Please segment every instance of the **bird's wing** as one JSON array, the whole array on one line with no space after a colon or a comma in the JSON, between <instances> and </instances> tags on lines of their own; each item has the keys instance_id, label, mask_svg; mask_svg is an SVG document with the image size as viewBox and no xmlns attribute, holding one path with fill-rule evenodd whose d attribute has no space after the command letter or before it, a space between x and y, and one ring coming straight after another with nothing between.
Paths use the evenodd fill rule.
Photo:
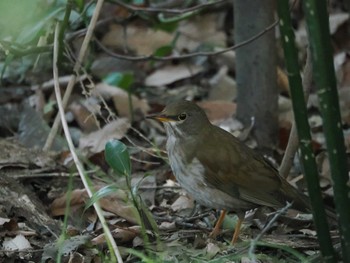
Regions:
<instances>
[{"instance_id":1,"label":"bird's wing","mask_svg":"<svg viewBox=\"0 0 350 263\"><path fill-rule=\"evenodd\" d=\"M201 163L206 167L206 182L211 185L234 197L256 204L261 205L275 207L279 207L284 205L284 198L280 196L281 178L276 170L259 155L252 150L233 136L220 128L215 127L219 133L217 137L202 143L207 144L205 154L199 145L197 155ZM221 148L218 150L218 143L220 139Z\"/></svg>"}]
</instances>

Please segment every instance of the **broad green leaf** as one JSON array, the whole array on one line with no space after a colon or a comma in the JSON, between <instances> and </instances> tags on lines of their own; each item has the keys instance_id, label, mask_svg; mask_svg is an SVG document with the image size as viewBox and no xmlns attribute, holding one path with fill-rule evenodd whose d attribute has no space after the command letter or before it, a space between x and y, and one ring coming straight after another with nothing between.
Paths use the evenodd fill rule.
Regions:
<instances>
[{"instance_id":1,"label":"broad green leaf","mask_svg":"<svg viewBox=\"0 0 350 263\"><path fill-rule=\"evenodd\" d=\"M125 175L129 176L131 172L131 165L129 153L125 144L118 140L111 140L106 143L105 150L105 158L107 162L118 175Z\"/></svg>"},{"instance_id":2,"label":"broad green leaf","mask_svg":"<svg viewBox=\"0 0 350 263\"><path fill-rule=\"evenodd\" d=\"M165 23L165 22L158 21L154 26L155 30L156 29L162 30L169 33L173 33L177 28L178 30L178 21L169 22Z\"/></svg>"},{"instance_id":3,"label":"broad green leaf","mask_svg":"<svg viewBox=\"0 0 350 263\"><path fill-rule=\"evenodd\" d=\"M106 83L115 86L117 86L125 90L128 90L131 85L132 85L134 81L134 77L133 73L129 72L122 73L120 72L115 72L106 76L103 80Z\"/></svg>"},{"instance_id":4,"label":"broad green leaf","mask_svg":"<svg viewBox=\"0 0 350 263\"><path fill-rule=\"evenodd\" d=\"M169 45L164 45L166 46L163 46L159 48L153 53L155 57L156 56L159 57L163 57L171 55L173 47Z\"/></svg>"}]
</instances>

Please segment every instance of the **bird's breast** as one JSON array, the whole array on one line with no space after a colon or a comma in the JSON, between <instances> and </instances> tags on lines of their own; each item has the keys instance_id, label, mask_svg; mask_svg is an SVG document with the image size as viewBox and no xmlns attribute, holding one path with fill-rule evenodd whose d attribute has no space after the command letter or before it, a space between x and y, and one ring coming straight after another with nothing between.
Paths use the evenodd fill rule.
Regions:
<instances>
[{"instance_id":1,"label":"bird's breast","mask_svg":"<svg viewBox=\"0 0 350 263\"><path fill-rule=\"evenodd\" d=\"M186 147L186 143L181 142L181 145L176 137L168 134L167 147L169 162L174 175L181 187L185 189L198 203L211 208L233 210L239 209L242 204L242 201L206 183L205 174L205 168L198 159L194 157L190 160L186 160L186 156L184 153L184 147Z\"/></svg>"}]
</instances>

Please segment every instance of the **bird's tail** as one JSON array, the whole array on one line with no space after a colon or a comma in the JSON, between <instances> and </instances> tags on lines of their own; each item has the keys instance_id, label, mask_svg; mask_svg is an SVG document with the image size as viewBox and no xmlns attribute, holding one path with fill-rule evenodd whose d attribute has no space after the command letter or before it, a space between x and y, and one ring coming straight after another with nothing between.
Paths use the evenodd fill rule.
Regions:
<instances>
[{"instance_id":1,"label":"bird's tail","mask_svg":"<svg viewBox=\"0 0 350 263\"><path fill-rule=\"evenodd\" d=\"M284 181L282 185L281 189L287 197L287 199L291 201L292 203L292 208L293 208L302 212L311 213L312 211L311 205L310 202L309 197L301 192L297 189L290 185L288 182ZM325 206L325 211L327 215L327 216L332 222L336 222L337 218L336 213L334 209L328 206Z\"/></svg>"}]
</instances>

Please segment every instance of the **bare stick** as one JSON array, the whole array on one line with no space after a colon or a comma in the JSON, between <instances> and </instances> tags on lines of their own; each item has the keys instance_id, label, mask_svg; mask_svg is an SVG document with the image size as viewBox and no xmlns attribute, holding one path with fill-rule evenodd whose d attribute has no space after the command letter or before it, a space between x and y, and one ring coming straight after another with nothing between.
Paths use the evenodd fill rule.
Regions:
<instances>
[{"instance_id":1,"label":"bare stick","mask_svg":"<svg viewBox=\"0 0 350 263\"><path fill-rule=\"evenodd\" d=\"M272 227L273 223L277 220L280 215L284 213L291 207L292 203L288 203L287 201L287 204L282 208L277 211L276 212L274 216L266 225L262 230L256 237L255 239L251 241L250 246L248 253L248 254L252 260L252 262L256 262L255 256L254 253L256 246L258 242L265 233Z\"/></svg>"},{"instance_id":2,"label":"bare stick","mask_svg":"<svg viewBox=\"0 0 350 263\"><path fill-rule=\"evenodd\" d=\"M81 66L83 61L89 44L99 15L103 4L104 0L97 0L96 7L92 17L86 34L84 39L76 62L73 69L73 73L67 86L62 102L63 110L66 107L70 96L73 90L74 85L76 81L76 76L79 75L79 70ZM52 145L54 139L60 126L60 114L57 114L53 125L46 142L43 148L44 151L50 149Z\"/></svg>"},{"instance_id":3,"label":"bare stick","mask_svg":"<svg viewBox=\"0 0 350 263\"><path fill-rule=\"evenodd\" d=\"M250 38L233 46L226 48L223 49L219 51L209 52L196 52L183 55L174 55L161 57L152 55L138 56L131 56L119 54L115 53L103 45L99 40L95 39L95 41L100 48L105 52L111 56L114 57L121 59L133 61L138 61L153 60L164 61L176 59L186 59L191 58L197 56L213 56L217 55L233 50L237 49L250 43L254 41L262 36L267 32L271 30L278 24L279 20L277 20L269 26L257 34Z\"/></svg>"},{"instance_id":4,"label":"bare stick","mask_svg":"<svg viewBox=\"0 0 350 263\"><path fill-rule=\"evenodd\" d=\"M57 103L59 111L60 118L65 135L70 151L79 174L82 181L87 192L89 197L91 198L93 194L87 181L84 168L77 155L69 130L67 122L65 118L65 114L64 109L59 83L59 77L57 65L58 53L58 37L60 30L59 22L56 24L55 33L54 47L53 58L53 66L54 86ZM117 257L118 262L122 263L123 261L121 256L117 245L108 227L108 225L103 215L103 212L97 201L95 202L93 204L97 215L104 230L105 236L112 248L116 257Z\"/></svg>"}]
</instances>

